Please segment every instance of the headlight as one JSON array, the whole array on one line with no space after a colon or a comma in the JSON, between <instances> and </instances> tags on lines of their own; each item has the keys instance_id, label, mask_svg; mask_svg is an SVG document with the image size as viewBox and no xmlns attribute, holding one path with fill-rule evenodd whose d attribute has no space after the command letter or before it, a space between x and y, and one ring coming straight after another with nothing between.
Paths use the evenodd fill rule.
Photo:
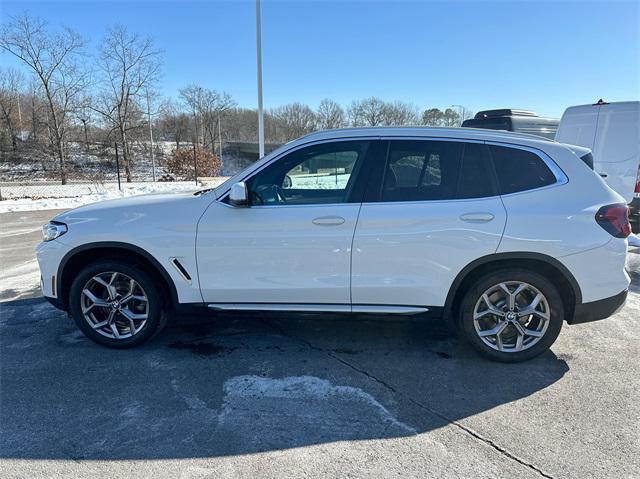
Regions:
<instances>
[{"instance_id":1,"label":"headlight","mask_svg":"<svg viewBox=\"0 0 640 479\"><path fill-rule=\"evenodd\" d=\"M55 239L66 233L68 229L66 224L52 221L42 226L43 238L44 241L50 241Z\"/></svg>"}]
</instances>

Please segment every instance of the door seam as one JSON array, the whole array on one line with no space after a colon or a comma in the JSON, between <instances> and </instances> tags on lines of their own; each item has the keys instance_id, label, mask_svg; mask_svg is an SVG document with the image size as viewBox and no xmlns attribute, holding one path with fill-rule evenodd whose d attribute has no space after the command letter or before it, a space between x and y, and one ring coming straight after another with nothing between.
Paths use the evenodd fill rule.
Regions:
<instances>
[{"instance_id":1,"label":"door seam","mask_svg":"<svg viewBox=\"0 0 640 479\"><path fill-rule=\"evenodd\" d=\"M352 286L353 272L353 260L355 236L357 231L360 216L363 203L362 201L359 206L358 212L356 218L355 225L352 236L350 250L350 260L349 283L349 304L351 311L353 308Z\"/></svg>"}]
</instances>

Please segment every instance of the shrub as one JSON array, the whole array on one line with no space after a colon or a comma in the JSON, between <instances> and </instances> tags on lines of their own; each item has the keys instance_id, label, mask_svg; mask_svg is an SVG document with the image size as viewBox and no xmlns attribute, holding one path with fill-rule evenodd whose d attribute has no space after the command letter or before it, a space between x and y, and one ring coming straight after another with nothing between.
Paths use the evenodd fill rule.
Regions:
<instances>
[{"instance_id":1,"label":"shrub","mask_svg":"<svg viewBox=\"0 0 640 479\"><path fill-rule=\"evenodd\" d=\"M171 174L186 180L195 179L194 162L194 148L182 148L175 150L167 162L166 166L166 170ZM207 150L201 147L196 147L195 153L197 158L197 171L198 177L211 177L220 175L222 163L218 156Z\"/></svg>"}]
</instances>

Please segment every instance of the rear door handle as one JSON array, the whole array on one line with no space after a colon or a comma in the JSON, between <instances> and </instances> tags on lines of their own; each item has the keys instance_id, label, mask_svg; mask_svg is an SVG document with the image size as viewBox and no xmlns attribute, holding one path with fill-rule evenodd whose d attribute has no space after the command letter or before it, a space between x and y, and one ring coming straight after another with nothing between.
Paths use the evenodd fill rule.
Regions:
<instances>
[{"instance_id":1,"label":"rear door handle","mask_svg":"<svg viewBox=\"0 0 640 479\"><path fill-rule=\"evenodd\" d=\"M493 214L486 212L476 212L472 213L468 213L464 214L459 217L462 221L474 223L481 223L488 222L493 220L495 216Z\"/></svg>"},{"instance_id":2,"label":"rear door handle","mask_svg":"<svg viewBox=\"0 0 640 479\"><path fill-rule=\"evenodd\" d=\"M322 216L324 217L319 217L312 220L315 225L323 226L342 225L345 221L344 217L334 216Z\"/></svg>"}]
</instances>

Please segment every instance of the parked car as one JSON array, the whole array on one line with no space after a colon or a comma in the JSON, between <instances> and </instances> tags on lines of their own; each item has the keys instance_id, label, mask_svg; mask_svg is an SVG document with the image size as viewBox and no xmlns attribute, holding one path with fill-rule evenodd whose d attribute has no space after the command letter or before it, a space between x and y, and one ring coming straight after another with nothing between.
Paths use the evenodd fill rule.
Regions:
<instances>
[{"instance_id":1,"label":"parked car","mask_svg":"<svg viewBox=\"0 0 640 479\"><path fill-rule=\"evenodd\" d=\"M560 142L583 146L592 150L594 170L602 176L609 186L617 192L629 203L632 228L635 233L640 232L640 101L616 102L608 103L600 99L597 103L570 107L563 113L555 139Z\"/></svg>"},{"instance_id":2,"label":"parked car","mask_svg":"<svg viewBox=\"0 0 640 479\"><path fill-rule=\"evenodd\" d=\"M464 127L511 131L516 132L536 135L551 139L555 136L559 121L557 118L548 118L540 117L534 112L525 110L513 109L498 109L494 110L487 110L478 112L473 119L469 119L464 121L461 126Z\"/></svg>"},{"instance_id":3,"label":"parked car","mask_svg":"<svg viewBox=\"0 0 640 479\"><path fill-rule=\"evenodd\" d=\"M162 328L170 312L192 311L255 310L411 315L445 318L458 326L469 343L490 359L513 362L529 359L547 350L559 335L563 322L574 324L607 318L624 304L630 279L624 270L629 228L626 202L565 145L524 135L471 129L371 128L317 132L286 144L215 189L191 193L150 195L91 204L63 213L44 226L44 242L37 247L44 296L57 307L69 311L79 328L91 339L109 347L126 348L145 342Z\"/></svg>"}]
</instances>

